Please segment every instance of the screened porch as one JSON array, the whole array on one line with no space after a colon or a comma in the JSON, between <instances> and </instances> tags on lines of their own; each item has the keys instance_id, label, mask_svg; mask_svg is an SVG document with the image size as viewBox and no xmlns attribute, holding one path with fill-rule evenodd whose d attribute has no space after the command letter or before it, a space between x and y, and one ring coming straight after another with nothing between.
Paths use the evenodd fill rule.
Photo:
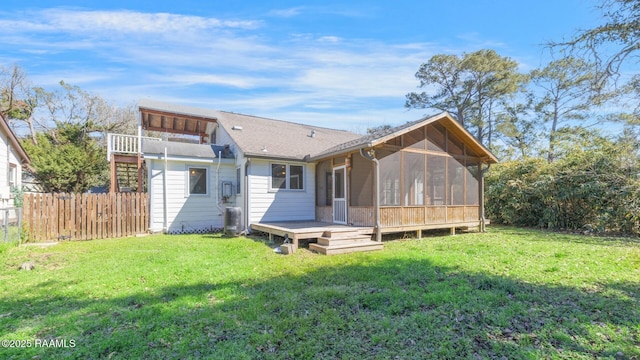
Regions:
<instances>
[{"instance_id":1,"label":"screened porch","mask_svg":"<svg viewBox=\"0 0 640 360\"><path fill-rule=\"evenodd\" d=\"M374 226L375 191L379 191L380 225L382 232L409 231L424 229L479 226L481 217L481 203L480 168L483 162L480 154L461 140L455 127L451 129L439 123L431 123L389 139L374 148L375 156L379 163L379 184L375 185L375 171L374 162L355 152L321 161L316 165L316 221L332 222L334 218L334 198L336 191L335 176L333 169L342 167L346 169L346 178L347 224L358 226Z\"/></svg>"}]
</instances>

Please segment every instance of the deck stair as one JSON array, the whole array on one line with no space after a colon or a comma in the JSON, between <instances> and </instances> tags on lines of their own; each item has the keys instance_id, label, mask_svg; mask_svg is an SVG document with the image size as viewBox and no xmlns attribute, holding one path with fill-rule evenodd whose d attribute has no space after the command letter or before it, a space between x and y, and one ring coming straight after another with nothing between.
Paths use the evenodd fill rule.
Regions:
<instances>
[{"instance_id":1,"label":"deck stair","mask_svg":"<svg viewBox=\"0 0 640 360\"><path fill-rule=\"evenodd\" d=\"M322 236L317 239L317 243L313 243L309 244L309 249L326 255L330 255L366 251L382 250L384 245L380 242L371 241L371 234L358 229L353 229L345 228L343 229L333 229L323 232Z\"/></svg>"}]
</instances>

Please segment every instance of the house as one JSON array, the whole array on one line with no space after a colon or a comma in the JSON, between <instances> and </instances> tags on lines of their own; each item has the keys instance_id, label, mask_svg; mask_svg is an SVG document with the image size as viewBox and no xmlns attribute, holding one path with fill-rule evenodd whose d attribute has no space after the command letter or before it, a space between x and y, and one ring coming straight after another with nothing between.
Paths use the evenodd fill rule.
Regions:
<instances>
[{"instance_id":1,"label":"house","mask_svg":"<svg viewBox=\"0 0 640 360\"><path fill-rule=\"evenodd\" d=\"M359 241L362 249L381 247L380 240L383 233L444 228L484 227L482 165L498 162L496 158L447 113L425 118L372 135L362 136L351 132L227 112L195 108L145 100L139 103L140 114L139 135L122 140L123 135L110 134L110 158L114 172L124 160L118 158L123 153L112 144L130 143L128 152L139 155L136 160L127 160L129 164L137 163L138 179L145 172L151 207L149 230L173 233L200 231L222 227L225 207L241 208L243 228L292 237L295 247L300 239L317 238L319 242L311 247L323 253L341 252L350 245L347 240ZM151 130L168 134L188 134L195 137L197 143L174 142L142 137L142 130ZM117 183L119 178L115 175L112 182ZM369 241L374 233L376 241Z\"/></svg>"},{"instance_id":2,"label":"house","mask_svg":"<svg viewBox=\"0 0 640 360\"><path fill-rule=\"evenodd\" d=\"M28 166L30 160L24 149L20 144L16 136L3 118L0 118L0 208L5 209L14 205L13 200L12 189L17 188L21 188L22 184L22 180L23 166Z\"/></svg>"}]
</instances>

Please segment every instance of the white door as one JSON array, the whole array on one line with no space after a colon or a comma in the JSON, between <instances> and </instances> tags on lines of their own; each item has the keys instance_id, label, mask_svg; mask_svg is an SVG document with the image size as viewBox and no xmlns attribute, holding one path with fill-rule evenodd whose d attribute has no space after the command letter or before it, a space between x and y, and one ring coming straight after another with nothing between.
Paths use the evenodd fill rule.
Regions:
<instances>
[{"instance_id":1,"label":"white door","mask_svg":"<svg viewBox=\"0 0 640 360\"><path fill-rule=\"evenodd\" d=\"M347 224L347 191L346 166L333 168L333 223Z\"/></svg>"}]
</instances>

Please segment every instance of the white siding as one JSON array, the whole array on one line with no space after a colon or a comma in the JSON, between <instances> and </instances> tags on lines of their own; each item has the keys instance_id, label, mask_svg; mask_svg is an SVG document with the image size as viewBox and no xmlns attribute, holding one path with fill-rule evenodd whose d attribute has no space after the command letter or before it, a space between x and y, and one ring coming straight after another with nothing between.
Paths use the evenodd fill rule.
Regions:
<instances>
[{"instance_id":1,"label":"white siding","mask_svg":"<svg viewBox=\"0 0 640 360\"><path fill-rule=\"evenodd\" d=\"M313 164L301 163L288 163L295 165L303 165L305 169L304 172L304 191L288 190L274 190L270 189L270 163L277 163L282 164L288 162L280 161L273 161L252 159L250 163L248 180L250 196L249 201L249 221L252 223L263 221L280 221L315 220L315 167Z\"/></svg>"},{"instance_id":2,"label":"white siding","mask_svg":"<svg viewBox=\"0 0 640 360\"><path fill-rule=\"evenodd\" d=\"M235 143L231 138L228 133L227 130L222 127L217 128L216 138L216 142L215 140L216 145L225 145L229 144L230 146L231 151L236 155L239 151Z\"/></svg>"},{"instance_id":3,"label":"white siding","mask_svg":"<svg viewBox=\"0 0 640 360\"><path fill-rule=\"evenodd\" d=\"M218 183L216 183L216 171L217 163L205 163L182 161L168 161L168 169L165 176L165 164L163 160L154 160L148 159L149 169L150 223L150 231L163 231L165 206L164 185L165 177L167 182L166 208L167 214L167 233L184 233L203 231L213 228L223 228L223 209L227 206L236 206L234 196L228 204L219 204L221 193L218 185L225 181L232 182L235 186L235 164L227 160L221 163L219 170L219 176ZM188 167L207 168L207 181L208 193L204 195L187 195L188 181Z\"/></svg>"},{"instance_id":4,"label":"white siding","mask_svg":"<svg viewBox=\"0 0 640 360\"><path fill-rule=\"evenodd\" d=\"M21 183L22 171L21 163L15 150L9 145L10 141L7 134L1 132L0 137L0 207L13 206L13 202L10 198L11 190L9 183L9 174L10 164L16 165L16 174L15 185L20 187Z\"/></svg>"}]
</instances>

